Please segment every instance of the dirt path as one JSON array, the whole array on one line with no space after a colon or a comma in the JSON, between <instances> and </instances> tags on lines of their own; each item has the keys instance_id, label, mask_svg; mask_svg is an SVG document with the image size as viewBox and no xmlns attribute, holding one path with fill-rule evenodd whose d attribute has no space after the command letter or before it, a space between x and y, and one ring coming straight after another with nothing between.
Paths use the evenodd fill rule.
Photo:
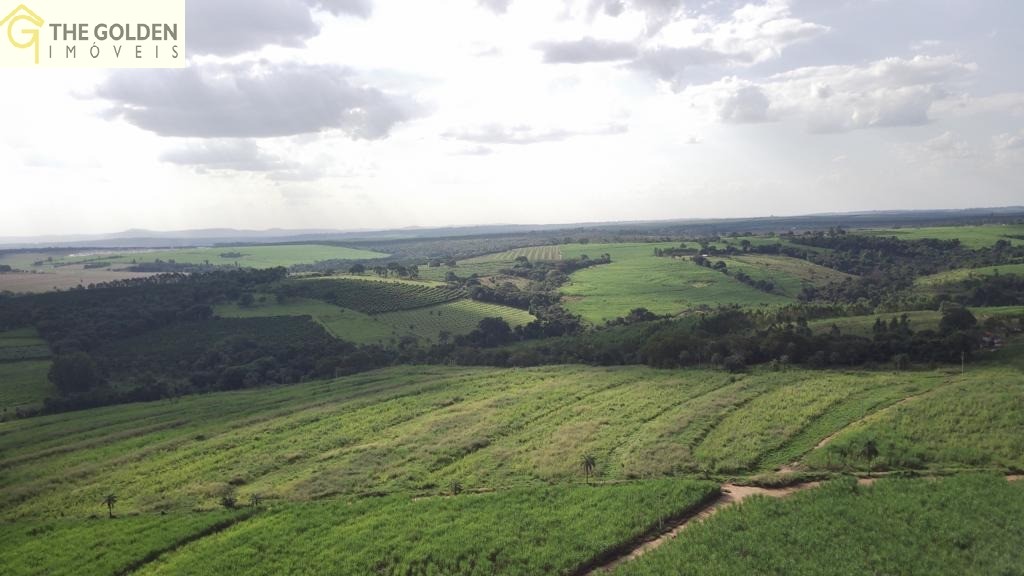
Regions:
<instances>
[{"instance_id":1,"label":"dirt path","mask_svg":"<svg viewBox=\"0 0 1024 576\"><path fill-rule=\"evenodd\" d=\"M784 497L794 493L818 487L821 482L809 482L788 487L773 489L726 484L721 487L721 496L701 510L681 520L667 530L638 545L630 551L593 570L586 572L587 576L594 576L610 572L623 563L631 561L657 548L676 537L689 526L695 523L701 522L717 513L721 509L741 502L754 495L759 495L776 498Z\"/></svg>"},{"instance_id":2,"label":"dirt path","mask_svg":"<svg viewBox=\"0 0 1024 576\"><path fill-rule=\"evenodd\" d=\"M721 487L721 496L699 511L682 519L665 531L648 539L628 552L617 557L603 565L584 573L587 576L597 576L610 572L619 566L643 555L674 539L690 525L701 522L714 515L723 508L739 503L755 495L779 498L820 486L822 482L809 482L787 487L774 489L726 484ZM878 478L869 477L867 478L858 478L857 483L862 486L872 486ZM1007 482L1024 481L1024 475L1006 475Z\"/></svg>"},{"instance_id":3,"label":"dirt path","mask_svg":"<svg viewBox=\"0 0 1024 576\"><path fill-rule=\"evenodd\" d=\"M817 450L826 446L842 433L852 428L872 419L877 418L891 410L917 399L942 387L942 385L935 387L904 398L866 415L861 418L850 423L818 442L814 449Z\"/></svg>"}]
</instances>

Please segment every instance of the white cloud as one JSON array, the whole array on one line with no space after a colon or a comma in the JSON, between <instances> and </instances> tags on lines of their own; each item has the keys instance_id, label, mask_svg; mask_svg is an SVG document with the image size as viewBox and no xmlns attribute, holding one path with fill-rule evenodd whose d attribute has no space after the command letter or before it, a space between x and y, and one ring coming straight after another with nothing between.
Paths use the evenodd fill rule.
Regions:
<instances>
[{"instance_id":1,"label":"white cloud","mask_svg":"<svg viewBox=\"0 0 1024 576\"><path fill-rule=\"evenodd\" d=\"M734 121L738 118L747 117L764 120L759 112L771 108L778 117L794 117L802 120L811 133L838 133L857 129L922 125L930 122L932 106L950 96L949 87L956 85L976 72L976 64L962 62L953 56L924 57L918 56L910 59L888 58L862 66L846 65L807 67L774 75L760 82L741 81L734 78L688 89L689 96L707 101L710 94L713 111L723 120Z\"/></svg>"},{"instance_id":2,"label":"white cloud","mask_svg":"<svg viewBox=\"0 0 1024 576\"><path fill-rule=\"evenodd\" d=\"M975 152L967 142L949 130L942 134L926 141L922 144L925 150L942 158L957 159L967 159L975 156Z\"/></svg>"},{"instance_id":3,"label":"white cloud","mask_svg":"<svg viewBox=\"0 0 1024 576\"><path fill-rule=\"evenodd\" d=\"M755 85L746 85L733 81L732 84L739 84L722 97L718 106L718 115L722 121L736 124L765 122L772 119L770 111L771 103L761 88Z\"/></svg>"},{"instance_id":4,"label":"white cloud","mask_svg":"<svg viewBox=\"0 0 1024 576\"><path fill-rule=\"evenodd\" d=\"M564 141L571 138L582 136L595 136L625 134L629 128L624 124L613 123L601 127L576 129L556 128L543 129L527 125L517 125L509 126L498 124L492 124L446 132L445 136L452 139L485 145L506 144L522 145Z\"/></svg>"}]
</instances>

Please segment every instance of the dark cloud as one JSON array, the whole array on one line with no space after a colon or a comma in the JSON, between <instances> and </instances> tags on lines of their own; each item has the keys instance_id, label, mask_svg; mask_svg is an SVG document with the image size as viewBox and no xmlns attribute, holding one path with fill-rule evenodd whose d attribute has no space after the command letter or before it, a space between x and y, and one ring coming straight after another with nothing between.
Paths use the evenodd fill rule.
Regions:
<instances>
[{"instance_id":1,"label":"dark cloud","mask_svg":"<svg viewBox=\"0 0 1024 576\"><path fill-rule=\"evenodd\" d=\"M592 136L622 134L628 131L628 127L623 124L612 124L589 130L539 129L526 125L505 126L498 124L490 124L474 128L447 132L444 136L448 138L484 145L508 144L521 145L563 141L577 136Z\"/></svg>"},{"instance_id":2,"label":"dark cloud","mask_svg":"<svg viewBox=\"0 0 1024 576\"><path fill-rule=\"evenodd\" d=\"M188 0L186 16L188 52L192 54L206 54L229 56L257 50L267 45L276 45L288 47L301 47L311 38L319 34L320 28L313 19L311 9L322 9L337 15L343 14L365 18L372 14L371 0Z\"/></svg>"},{"instance_id":3,"label":"dark cloud","mask_svg":"<svg viewBox=\"0 0 1024 576\"><path fill-rule=\"evenodd\" d=\"M415 105L376 89L353 84L349 71L337 66L261 62L235 65L199 66L176 70L114 71L97 90L96 97L112 101L106 116L121 118L141 128L163 136L213 138L237 138L289 136L338 129L354 139L378 139L386 137L394 125L410 118L415 112Z\"/></svg>"},{"instance_id":4,"label":"dark cloud","mask_svg":"<svg viewBox=\"0 0 1024 576\"><path fill-rule=\"evenodd\" d=\"M545 62L552 63L577 63L602 62L628 60L637 56L637 48L629 43L601 40L588 37L576 41L558 42L549 42L538 44L537 48L543 52Z\"/></svg>"},{"instance_id":5,"label":"dark cloud","mask_svg":"<svg viewBox=\"0 0 1024 576\"><path fill-rule=\"evenodd\" d=\"M213 140L198 143L167 152L160 157L161 161L193 168L200 172L219 171L223 170L253 172L267 172L292 168L280 159L263 151L257 144L249 140Z\"/></svg>"}]
</instances>

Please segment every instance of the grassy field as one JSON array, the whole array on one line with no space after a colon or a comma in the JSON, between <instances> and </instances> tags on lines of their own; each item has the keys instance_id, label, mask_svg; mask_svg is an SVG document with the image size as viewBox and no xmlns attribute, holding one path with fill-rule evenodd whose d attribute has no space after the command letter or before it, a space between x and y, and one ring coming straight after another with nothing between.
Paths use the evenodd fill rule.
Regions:
<instances>
[{"instance_id":1,"label":"grassy field","mask_svg":"<svg viewBox=\"0 0 1024 576\"><path fill-rule=\"evenodd\" d=\"M563 258L561 248L558 246L547 245L515 249L500 253L486 255L461 261L459 264L474 264L492 262L499 262L512 263L516 258L525 256L530 262L541 261L557 261Z\"/></svg>"},{"instance_id":2,"label":"grassy field","mask_svg":"<svg viewBox=\"0 0 1024 576\"><path fill-rule=\"evenodd\" d=\"M38 268L46 269L71 264L80 264L88 262L109 262L112 268L121 268L136 263L150 263L158 260L188 264L206 264L257 268L286 267L297 264L313 263L326 260L360 260L385 258L388 254L337 246L306 244L302 245L258 245L160 250L99 251L84 253L75 253L55 259Z\"/></svg>"},{"instance_id":3,"label":"grassy field","mask_svg":"<svg viewBox=\"0 0 1024 576\"><path fill-rule=\"evenodd\" d=\"M1013 368L993 367L985 370L986 378L969 384L964 383L946 385L880 412L842 429L833 441L809 454L805 462L812 467L844 470L852 467L860 470L935 467L955 468L960 466L1024 470L1024 435L1020 434L1024 421L1019 415L1024 415L1024 380L1019 370ZM870 459L862 451L869 440L877 447L878 455Z\"/></svg>"},{"instance_id":4,"label":"grassy field","mask_svg":"<svg viewBox=\"0 0 1024 576\"><path fill-rule=\"evenodd\" d=\"M1009 274L1024 275L1024 263L996 266L968 269L957 269L933 275L918 278L915 283L920 287L925 288L936 288L945 283L961 281L973 277L983 277L992 276L998 274Z\"/></svg>"},{"instance_id":5,"label":"grassy field","mask_svg":"<svg viewBox=\"0 0 1024 576\"><path fill-rule=\"evenodd\" d=\"M462 261L457 263L457 266L451 267L444 265L437 267L420 267L420 276L425 279L439 282L444 281L448 272L452 272L461 278L467 278L474 275L481 277L487 277L499 275L502 270L513 267L513 262L509 261L496 261L484 261L474 262Z\"/></svg>"},{"instance_id":6,"label":"grassy field","mask_svg":"<svg viewBox=\"0 0 1024 576\"><path fill-rule=\"evenodd\" d=\"M677 243L639 244L609 244L567 245L561 247L564 257L577 257L583 254L595 256L605 253L612 254L612 263L584 269L573 274L570 281L562 290L566 307L591 322L598 323L628 314L633 308L644 307L657 314L674 314L703 305L736 304L751 306L784 304L793 301L781 295L765 293L742 283L720 272L698 266L687 259L674 259L654 256L654 248L676 247Z\"/></svg>"},{"instance_id":7,"label":"grassy field","mask_svg":"<svg viewBox=\"0 0 1024 576\"><path fill-rule=\"evenodd\" d=\"M906 314L910 322L911 329L915 331L928 330L937 330L942 316L939 311L911 311L903 313L893 313L814 320L808 323L809 327L816 332L828 332L833 325L839 327L842 333L870 337L875 322L879 317L889 323L894 318ZM991 317L1011 317L1024 315L1024 306L1008 306L1006 307L979 307L970 309L980 323Z\"/></svg>"},{"instance_id":8,"label":"grassy field","mask_svg":"<svg viewBox=\"0 0 1024 576\"><path fill-rule=\"evenodd\" d=\"M6 576L72 576L84 574L125 574L159 555L195 538L227 526L248 516L247 512L214 511L199 514L185 512L167 515L152 514L107 519L105 510L100 518L65 518L8 523L0 523L0 563Z\"/></svg>"},{"instance_id":9,"label":"grassy field","mask_svg":"<svg viewBox=\"0 0 1024 576\"><path fill-rule=\"evenodd\" d=\"M732 375L718 371L564 366L512 370L419 366L399 367L323 382L193 396L152 403L117 406L0 423L0 530L6 544L0 558L13 574L61 573L50 566L86 566L88 573L115 573L127 565L149 574L379 573L384 574L571 574L678 517L714 492L714 485L684 480L697 475L757 475L796 461L809 472L867 471L867 465L856 458L868 436L880 447L874 470L910 468L924 472L980 468L1003 471L1024 468L1024 362L991 360L970 366L966 374L945 370L897 373L793 370ZM219 532L209 527L241 519L228 512L212 513L227 493L246 503L253 493L264 499L264 510ZM679 567L679 540L627 567L675 575L663 562ZM116 493L119 520L87 519L105 515L104 495ZM594 456L593 487L585 485L579 462L585 454ZM67 542L52 558L40 557L48 542ZM445 497L455 482L466 490L461 496ZM835 520L828 510L847 510L840 505L814 513Z\"/></svg>"},{"instance_id":10,"label":"grassy field","mask_svg":"<svg viewBox=\"0 0 1024 576\"><path fill-rule=\"evenodd\" d=\"M467 334L477 327L480 320L487 317L501 317L512 326L525 325L535 318L527 312L509 307L463 299L432 306L381 314L371 315L340 307L313 299L295 298L280 304L270 299L247 307L242 307L236 304L226 304L215 307L215 314L222 317L247 318L281 316L309 316L325 327L327 331L337 338L352 342L366 344L375 343L386 344L405 336L412 336L436 342L441 332L446 332L452 336Z\"/></svg>"},{"instance_id":11,"label":"grassy field","mask_svg":"<svg viewBox=\"0 0 1024 576\"><path fill-rule=\"evenodd\" d=\"M80 265L48 269L43 272L19 273L8 273L0 274L0 292L27 293L37 293L73 289L79 287L88 287L89 285L128 279L145 278L153 275L148 273L129 272L104 269L85 269Z\"/></svg>"},{"instance_id":12,"label":"grassy field","mask_svg":"<svg viewBox=\"0 0 1024 576\"><path fill-rule=\"evenodd\" d=\"M513 490L500 493L414 500L397 497L374 500L320 502L279 507L221 533L186 546L139 571L144 575L199 575L354 574L379 574L421 576L446 574L528 576L540 574L570 574L600 553L644 534L673 517L681 516L719 491L711 482L662 481L598 487L568 486Z\"/></svg>"},{"instance_id":13,"label":"grassy field","mask_svg":"<svg viewBox=\"0 0 1024 576\"><path fill-rule=\"evenodd\" d=\"M756 280L768 280L774 283L778 293L790 298L796 298L805 285L822 286L834 282L840 282L852 276L826 267L816 265L804 260L783 256L748 254L723 258L731 272L738 271L744 272Z\"/></svg>"},{"instance_id":14,"label":"grassy field","mask_svg":"<svg viewBox=\"0 0 1024 576\"><path fill-rule=\"evenodd\" d=\"M96 504L108 491L117 490L124 513L215 507L224 490L237 489L242 498L255 491L271 500L302 500L330 495L387 492L435 493L456 480L472 491L550 482L580 482L579 457L591 453L596 459L595 475L601 481L700 473L705 468L754 473L772 468L766 460L779 453L796 456L814 448L817 442L901 398L930 390L993 390L993 396L979 396L976 403L962 403L959 394L935 394L932 410L914 418L911 434L935 427L935 439L951 449L921 459L919 467L958 464L956 446L974 446L962 457L963 466L978 462L996 465L1020 463L1019 440L1007 440L1008 431L1024 426L1019 387L1024 380L1018 367L979 367L962 376L940 372L894 374L793 371L756 373L738 377L715 371L657 371L638 367L603 369L564 366L526 370L403 367L307 385L202 395L167 402L122 406L0 423L0 519L96 513ZM955 418L933 422L935 413L957 413ZM995 395L992 386L1002 383L1002 396Z\"/></svg>"},{"instance_id":15,"label":"grassy field","mask_svg":"<svg viewBox=\"0 0 1024 576\"><path fill-rule=\"evenodd\" d=\"M341 307L368 314L377 314L422 308L462 299L466 295L464 290L433 282L380 280L347 277L323 279L319 278L303 279L288 283L281 290L290 297L302 297L320 300Z\"/></svg>"},{"instance_id":16,"label":"grassy field","mask_svg":"<svg viewBox=\"0 0 1024 576\"><path fill-rule=\"evenodd\" d=\"M0 362L0 409L3 413L0 417L7 416L18 407L29 407L38 405L48 396L53 395L55 391L47 377L51 362L47 360L31 360L15 362Z\"/></svg>"},{"instance_id":17,"label":"grassy field","mask_svg":"<svg viewBox=\"0 0 1024 576\"><path fill-rule=\"evenodd\" d=\"M164 250L152 250L50 253L18 253L0 254L0 264L7 264L22 272L0 274L0 292L33 293L63 290L118 280L149 277L149 273L129 272L121 270L134 264L149 263L159 260L183 264L233 266L256 268L286 267L326 260L355 260L385 258L386 254L343 247L322 245L254 245L238 247L200 248ZM106 264L103 268L86 269L86 264Z\"/></svg>"},{"instance_id":18,"label":"grassy field","mask_svg":"<svg viewBox=\"0 0 1024 576\"><path fill-rule=\"evenodd\" d=\"M1008 483L1002 477L970 476L936 480L883 480L870 487L857 486L852 480L840 480L782 499L757 498L722 511L706 521L688 527L683 535L614 571L615 576L681 575L726 576L746 574L795 576L885 574L933 576L1020 574L1024 561L1024 528L1019 520L1024 514L1024 483Z\"/></svg>"},{"instance_id":19,"label":"grassy field","mask_svg":"<svg viewBox=\"0 0 1024 576\"><path fill-rule=\"evenodd\" d=\"M0 332L0 412L0 419L9 416L16 408L34 406L42 402L45 397L53 393L53 389L48 380L47 376L50 366L50 349L33 327Z\"/></svg>"},{"instance_id":20,"label":"grassy field","mask_svg":"<svg viewBox=\"0 0 1024 576\"><path fill-rule=\"evenodd\" d=\"M894 236L903 240L932 239L948 240L959 239L964 246L974 249L991 246L1000 240L1006 240L1017 246L1024 245L1024 240L1010 236L1024 236L1024 225L1009 225L1000 225L956 226L868 230L858 230L857 234L868 234L880 236Z\"/></svg>"}]
</instances>

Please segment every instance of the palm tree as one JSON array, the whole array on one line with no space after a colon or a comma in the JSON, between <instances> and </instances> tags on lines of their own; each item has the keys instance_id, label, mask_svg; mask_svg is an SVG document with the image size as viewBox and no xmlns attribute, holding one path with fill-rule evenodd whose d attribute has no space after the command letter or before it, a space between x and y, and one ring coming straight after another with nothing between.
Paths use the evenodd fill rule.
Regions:
<instances>
[{"instance_id":1,"label":"palm tree","mask_svg":"<svg viewBox=\"0 0 1024 576\"><path fill-rule=\"evenodd\" d=\"M587 483L590 484L590 477L593 473L596 467L596 458L592 455L588 454L583 456L581 462L581 466L585 474Z\"/></svg>"},{"instance_id":2,"label":"palm tree","mask_svg":"<svg viewBox=\"0 0 1024 576\"><path fill-rule=\"evenodd\" d=\"M879 450L876 441L873 439L868 439L862 448L861 453L862 456L868 460L868 474L870 478L873 469L873 462L879 455Z\"/></svg>"},{"instance_id":3,"label":"palm tree","mask_svg":"<svg viewBox=\"0 0 1024 576\"><path fill-rule=\"evenodd\" d=\"M105 498L103 502L108 508L108 514L109 518L113 518L113 508L117 501L116 495L112 494L108 494Z\"/></svg>"}]
</instances>

